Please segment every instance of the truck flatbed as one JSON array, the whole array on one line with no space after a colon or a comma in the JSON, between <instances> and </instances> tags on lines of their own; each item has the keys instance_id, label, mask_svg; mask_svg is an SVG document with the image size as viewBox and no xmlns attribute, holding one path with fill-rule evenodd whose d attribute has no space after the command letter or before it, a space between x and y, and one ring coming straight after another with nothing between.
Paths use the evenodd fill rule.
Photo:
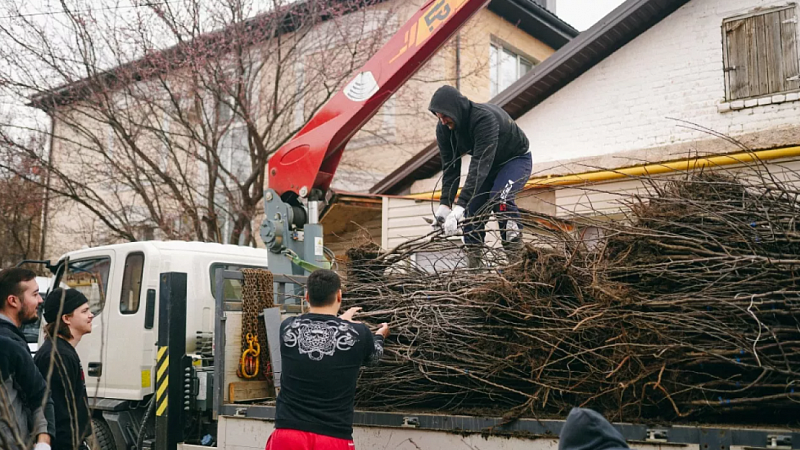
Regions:
<instances>
[{"instance_id":1,"label":"truck flatbed","mask_svg":"<svg viewBox=\"0 0 800 450\"><path fill-rule=\"evenodd\" d=\"M442 444L450 445L454 439L466 436L478 435L484 438L503 437L526 441L557 438L564 423L562 418L522 418L510 420L499 416L483 415L464 415L408 411L404 412L355 410L354 427L358 429L380 429L374 432L380 434L384 431L399 430L441 434ZM743 448L800 449L800 429L781 428L772 426L717 424L614 423L627 441L635 447L637 443L648 446L695 446L701 450ZM265 442L271 432L275 414L274 401L260 401L256 403L227 403L224 396L225 372L219 369L216 374L214 413L225 426L220 427L220 432L237 426L256 434ZM226 346L226 313L236 312L236 308L228 308L222 297L221 287L217 289L217 360L225 361ZM217 272L217 286L222 286L224 279L243 280L242 272L221 270ZM285 284L302 281L298 278L275 277L280 292L285 292Z\"/></svg>"}]
</instances>

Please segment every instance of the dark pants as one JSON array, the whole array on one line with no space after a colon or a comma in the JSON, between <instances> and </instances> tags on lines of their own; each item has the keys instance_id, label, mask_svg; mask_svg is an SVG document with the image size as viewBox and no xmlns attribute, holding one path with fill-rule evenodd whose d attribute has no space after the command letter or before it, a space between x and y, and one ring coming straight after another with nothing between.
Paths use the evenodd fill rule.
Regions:
<instances>
[{"instance_id":1,"label":"dark pants","mask_svg":"<svg viewBox=\"0 0 800 450\"><path fill-rule=\"evenodd\" d=\"M466 220L463 227L465 244L470 245L483 244L485 236L485 227L490 211L494 212L498 220L502 241L510 239L508 232L518 229L521 234L522 225L519 221L519 211L515 201L516 194L522 190L532 171L532 155L528 153L508 161L496 170L491 172L475 196L473 196L467 208Z\"/></svg>"}]
</instances>

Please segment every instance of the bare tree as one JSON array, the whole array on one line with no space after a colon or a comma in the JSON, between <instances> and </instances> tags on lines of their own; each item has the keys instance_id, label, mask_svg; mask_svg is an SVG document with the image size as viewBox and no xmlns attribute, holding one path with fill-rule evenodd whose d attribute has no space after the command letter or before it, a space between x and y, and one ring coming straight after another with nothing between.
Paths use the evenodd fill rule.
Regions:
<instances>
[{"instance_id":1,"label":"bare tree","mask_svg":"<svg viewBox=\"0 0 800 450\"><path fill-rule=\"evenodd\" d=\"M272 2L269 12L253 16L253 4L235 0L187 1L135 4L124 10L116 1L95 2L91 11L62 2L58 11L45 17L24 15L14 0L2 0L6 20L0 23L1 64L0 87L7 98L32 98L31 105L47 112L53 125L45 128L32 121L5 121L0 126L4 154L0 167L27 182L47 189L53 199L66 199L80 207L59 220L59 211L53 211L53 227L75 228L77 222L94 224L92 243L159 237L255 245L253 224L261 210L267 159L315 113L386 39L395 23L392 9L375 0L309 0L298 3ZM48 153L18 137L20 130L47 134L53 144ZM8 162L13 157L25 157L47 172L47 177L35 176Z\"/></svg>"},{"instance_id":2,"label":"bare tree","mask_svg":"<svg viewBox=\"0 0 800 450\"><path fill-rule=\"evenodd\" d=\"M4 164L14 165L16 173L25 174L22 176L0 169L0 218L0 268L12 267L24 259L35 259L39 258L41 231L41 218L43 202L43 190L39 185L41 169L35 162L25 158L17 158Z\"/></svg>"}]
</instances>

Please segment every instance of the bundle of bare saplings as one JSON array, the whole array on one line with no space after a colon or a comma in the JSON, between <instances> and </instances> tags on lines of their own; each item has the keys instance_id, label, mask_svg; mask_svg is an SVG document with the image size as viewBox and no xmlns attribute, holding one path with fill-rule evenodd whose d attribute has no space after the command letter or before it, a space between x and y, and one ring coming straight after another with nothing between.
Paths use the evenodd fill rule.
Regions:
<instances>
[{"instance_id":1,"label":"bundle of bare saplings","mask_svg":"<svg viewBox=\"0 0 800 450\"><path fill-rule=\"evenodd\" d=\"M523 211L526 246L519 257L507 259L502 249L485 254L483 269L465 269L460 242L447 241L437 232L381 254L374 246L350 250L345 306L362 305L366 323L391 322L392 332L382 365L363 371L356 404L364 408L562 418L572 406L592 407L615 420L660 420L674 422L711 419L729 423L762 422L797 424L800 419L800 240L797 223L800 210L797 187L754 167L744 174L698 174L666 182L645 180L636 197L621 197L618 210L572 216L569 223Z\"/></svg>"}]
</instances>

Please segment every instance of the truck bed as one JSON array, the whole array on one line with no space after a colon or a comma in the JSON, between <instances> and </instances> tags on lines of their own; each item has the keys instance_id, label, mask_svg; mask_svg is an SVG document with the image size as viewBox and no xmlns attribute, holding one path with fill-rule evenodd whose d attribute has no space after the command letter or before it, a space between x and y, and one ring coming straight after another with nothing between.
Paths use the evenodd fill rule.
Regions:
<instances>
[{"instance_id":1,"label":"truck bed","mask_svg":"<svg viewBox=\"0 0 800 450\"><path fill-rule=\"evenodd\" d=\"M390 441L392 436L398 433L416 442L415 437L436 436L433 442L448 443L444 448L458 448L450 445L480 437L484 443L506 441L505 446L482 446L478 448L557 448L555 443L564 421L559 419L542 419L526 418L510 420L499 417L471 416L429 413L364 411L357 410L354 417L356 444L363 448L396 448L392 447L372 447L364 444L380 436ZM728 450L733 447L799 449L800 445L800 430L762 426L745 426L725 424L652 424L614 423L632 447L639 448L670 446L691 446L695 448ZM234 404L222 405L220 409L220 423L227 422L227 433L234 429L246 429L266 439L271 431L275 413L274 404L265 403L248 405ZM527 447L517 447L512 440L520 445L526 443ZM220 433L226 427L220 426Z\"/></svg>"}]
</instances>

